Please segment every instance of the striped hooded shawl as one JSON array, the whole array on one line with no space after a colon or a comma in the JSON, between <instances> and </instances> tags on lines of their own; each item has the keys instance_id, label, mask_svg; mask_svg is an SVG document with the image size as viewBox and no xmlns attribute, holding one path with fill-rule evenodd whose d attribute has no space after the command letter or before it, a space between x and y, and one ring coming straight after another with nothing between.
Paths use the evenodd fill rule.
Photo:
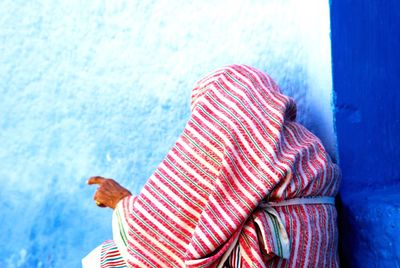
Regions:
<instances>
[{"instance_id":1,"label":"striped hooded shawl","mask_svg":"<svg viewBox=\"0 0 400 268\"><path fill-rule=\"evenodd\" d=\"M268 210L268 203L306 197L335 196L338 192L340 172L331 160L318 138L295 121L296 105L292 99L282 94L273 80L266 74L246 65L231 65L215 71L196 83L192 93L190 118L178 140L149 179L138 196L123 199L114 211L113 228L114 240L104 244L102 252L102 267L122 267L124 261L128 267L326 267L338 267L336 215L335 206L327 204L300 204L280 206Z\"/></svg>"}]
</instances>

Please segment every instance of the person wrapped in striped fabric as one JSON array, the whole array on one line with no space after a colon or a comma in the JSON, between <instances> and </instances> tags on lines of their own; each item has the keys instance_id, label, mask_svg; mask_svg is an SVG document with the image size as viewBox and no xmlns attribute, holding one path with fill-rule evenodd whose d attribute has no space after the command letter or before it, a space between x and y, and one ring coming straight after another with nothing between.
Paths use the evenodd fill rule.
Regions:
<instances>
[{"instance_id":1,"label":"person wrapped in striped fabric","mask_svg":"<svg viewBox=\"0 0 400 268\"><path fill-rule=\"evenodd\" d=\"M100 185L94 197L98 205L114 208L113 217L113 239L98 247L83 260L85 267L339 267L337 247L338 239L334 198L338 191L340 182L340 170L332 161L318 138L296 121L296 104L292 99L282 94L274 81L265 73L246 65L230 65L214 71L196 83L192 93L190 119L175 144L136 197L113 180L93 176L88 183Z\"/></svg>"}]
</instances>

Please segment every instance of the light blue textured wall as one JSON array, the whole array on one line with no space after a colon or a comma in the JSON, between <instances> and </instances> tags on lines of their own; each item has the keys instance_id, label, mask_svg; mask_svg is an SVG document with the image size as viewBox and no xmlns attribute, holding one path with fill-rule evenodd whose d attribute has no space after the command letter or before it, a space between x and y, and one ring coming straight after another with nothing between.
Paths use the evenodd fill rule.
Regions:
<instances>
[{"instance_id":1,"label":"light blue textured wall","mask_svg":"<svg viewBox=\"0 0 400 268\"><path fill-rule=\"evenodd\" d=\"M84 184L90 175L101 175L116 178L136 194L178 136L189 115L189 99L193 83L204 74L220 66L233 63L246 63L267 71L275 78L284 91L298 100L300 120L320 136L331 152L335 151L331 105L331 78L328 1L267 0L247 2L218 1L148 1L103 1L1 0L0 5L0 141L0 267L79 267L81 258L100 242L111 237L111 210L97 209L92 200L93 189Z\"/></svg>"}]
</instances>

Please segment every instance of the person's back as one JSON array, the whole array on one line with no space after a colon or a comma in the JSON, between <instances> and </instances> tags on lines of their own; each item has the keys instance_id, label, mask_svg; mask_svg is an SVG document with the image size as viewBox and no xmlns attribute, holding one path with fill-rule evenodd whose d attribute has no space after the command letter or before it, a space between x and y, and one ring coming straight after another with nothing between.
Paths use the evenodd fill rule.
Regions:
<instances>
[{"instance_id":1,"label":"person's back","mask_svg":"<svg viewBox=\"0 0 400 268\"><path fill-rule=\"evenodd\" d=\"M137 197L127 197L117 204L114 216L116 222L114 230L115 250L107 251L103 246L103 264L109 256L114 258L119 250L123 260L131 267L223 267L338 267L336 214L334 198L338 191L340 176L337 166L333 164L318 138L295 121L296 107L293 100L281 94L275 83L265 74L251 67L243 65L231 65L215 71L198 82L193 90L191 106L193 114L178 140Z\"/></svg>"},{"instance_id":2,"label":"person's back","mask_svg":"<svg viewBox=\"0 0 400 268\"><path fill-rule=\"evenodd\" d=\"M294 156L290 171L286 174L287 178L281 181L268 196L265 200L261 202L251 216L257 235L252 238L260 246L258 250L249 251L248 256L258 255L264 264L268 267L339 267L339 258L337 250L338 237L337 224L337 214L333 198L338 192L340 180L340 170L331 161L320 142L316 137L301 125L295 122L286 122L283 129L284 143L288 154ZM239 242L228 260L225 267L246 267L243 263ZM251 256L247 264L256 262Z\"/></svg>"}]
</instances>

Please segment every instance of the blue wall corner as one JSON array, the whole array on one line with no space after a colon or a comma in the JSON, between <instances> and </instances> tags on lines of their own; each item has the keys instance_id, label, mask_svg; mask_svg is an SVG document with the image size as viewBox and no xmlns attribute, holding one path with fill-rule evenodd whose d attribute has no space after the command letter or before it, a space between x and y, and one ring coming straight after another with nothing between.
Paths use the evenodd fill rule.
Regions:
<instances>
[{"instance_id":1,"label":"blue wall corner","mask_svg":"<svg viewBox=\"0 0 400 268\"><path fill-rule=\"evenodd\" d=\"M359 0L353 1L331 0L331 23L333 86L336 97L336 124L340 164L344 175L341 189L339 214L342 263L344 267L400 267L400 248L396 245L400 244L400 205L398 201L400 190L400 89L400 36L399 32L400 18L400 2L393 0L385 1L373 0L369 1Z\"/></svg>"}]
</instances>

